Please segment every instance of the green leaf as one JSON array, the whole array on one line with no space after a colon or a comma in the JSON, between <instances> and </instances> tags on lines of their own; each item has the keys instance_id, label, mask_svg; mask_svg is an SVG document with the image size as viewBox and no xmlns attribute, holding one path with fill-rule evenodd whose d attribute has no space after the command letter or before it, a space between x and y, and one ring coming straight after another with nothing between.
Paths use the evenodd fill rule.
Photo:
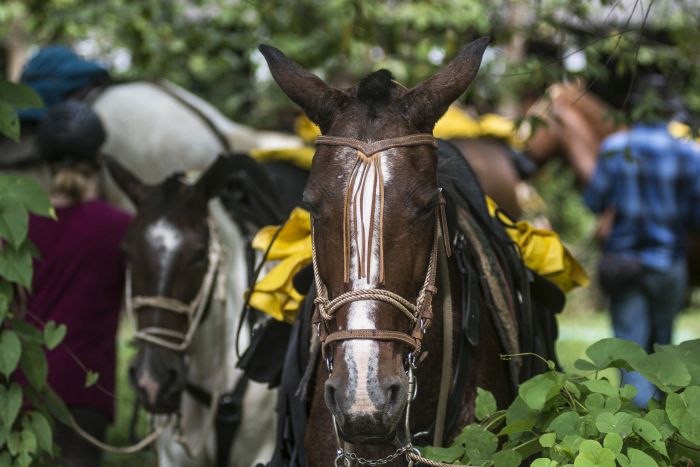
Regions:
<instances>
[{"instance_id":1,"label":"green leaf","mask_svg":"<svg viewBox=\"0 0 700 467\"><path fill-rule=\"evenodd\" d=\"M565 436L577 434L580 424L580 417L578 413L574 411L568 411L560 414L550 422L545 431L552 431L556 433L558 439L564 439Z\"/></svg>"},{"instance_id":2,"label":"green leaf","mask_svg":"<svg viewBox=\"0 0 700 467\"><path fill-rule=\"evenodd\" d=\"M676 432L676 430L671 423L667 416L665 411L661 409L652 410L644 416L644 420L649 422L658 429L663 439L665 440Z\"/></svg>"},{"instance_id":3,"label":"green leaf","mask_svg":"<svg viewBox=\"0 0 700 467\"><path fill-rule=\"evenodd\" d=\"M29 218L28 213L23 204L14 200L7 200L7 202L0 203L0 237L6 239L13 247L17 248L26 238L28 231L28 224Z\"/></svg>"},{"instance_id":4,"label":"green leaf","mask_svg":"<svg viewBox=\"0 0 700 467\"><path fill-rule=\"evenodd\" d=\"M527 419L523 420L516 420L508 424L496 435L500 436L526 432L530 431L534 426L537 420L533 419Z\"/></svg>"},{"instance_id":5,"label":"green leaf","mask_svg":"<svg viewBox=\"0 0 700 467\"><path fill-rule=\"evenodd\" d=\"M668 395L666 402L666 413L672 425L677 428L680 434L694 444L700 445L700 387L692 386L686 389L680 394L673 393Z\"/></svg>"},{"instance_id":6,"label":"green leaf","mask_svg":"<svg viewBox=\"0 0 700 467\"><path fill-rule=\"evenodd\" d=\"M519 390L519 396L524 400L528 407L534 410L541 410L547 402L558 394L561 390L565 380L565 375L557 372L547 372L534 377L520 385Z\"/></svg>"},{"instance_id":7,"label":"green leaf","mask_svg":"<svg viewBox=\"0 0 700 467\"><path fill-rule=\"evenodd\" d=\"M615 454L620 453L623 445L623 441L621 436L616 433L611 432L606 434L603 442L603 446L608 449L614 452Z\"/></svg>"},{"instance_id":8,"label":"green leaf","mask_svg":"<svg viewBox=\"0 0 700 467\"><path fill-rule=\"evenodd\" d=\"M51 350L56 348L63 340L66 334L67 330L65 324L61 324L57 326L54 321L50 321L46 323L43 331L43 335L45 343L47 348Z\"/></svg>"},{"instance_id":9,"label":"green leaf","mask_svg":"<svg viewBox=\"0 0 700 467\"><path fill-rule=\"evenodd\" d=\"M16 455L21 453L28 454L32 454L36 452L37 448L37 441L36 437L32 431L25 429L12 432L8 440L8 447L12 455Z\"/></svg>"},{"instance_id":10,"label":"green leaf","mask_svg":"<svg viewBox=\"0 0 700 467\"><path fill-rule=\"evenodd\" d=\"M55 218L55 212L52 207L47 193L39 183L31 178L24 176L0 174L0 200L4 203L11 200L23 204L28 211L38 215Z\"/></svg>"},{"instance_id":11,"label":"green leaf","mask_svg":"<svg viewBox=\"0 0 700 467\"><path fill-rule=\"evenodd\" d=\"M24 375L32 386L38 390L41 390L45 384L48 372L48 367L45 354L41 346L30 342L24 341L22 347L22 355L20 359L20 367Z\"/></svg>"},{"instance_id":12,"label":"green leaf","mask_svg":"<svg viewBox=\"0 0 700 467\"><path fill-rule=\"evenodd\" d=\"M0 135L4 135L16 142L19 142L20 131L19 120L16 111L12 106L5 102L0 101Z\"/></svg>"},{"instance_id":13,"label":"green leaf","mask_svg":"<svg viewBox=\"0 0 700 467\"><path fill-rule=\"evenodd\" d=\"M475 403L476 405L476 419L480 421L485 419L497 410L497 406L495 398L491 392L478 387L477 390L477 395Z\"/></svg>"},{"instance_id":14,"label":"green leaf","mask_svg":"<svg viewBox=\"0 0 700 467\"><path fill-rule=\"evenodd\" d=\"M522 456L517 452L513 450L508 449L497 452L493 457L494 467L519 467L522 461Z\"/></svg>"},{"instance_id":15,"label":"green leaf","mask_svg":"<svg viewBox=\"0 0 700 467\"><path fill-rule=\"evenodd\" d=\"M46 409L50 412L53 417L62 423L69 426L71 425L71 415L66 405L62 400L49 385L45 385L41 392Z\"/></svg>"},{"instance_id":16,"label":"green leaf","mask_svg":"<svg viewBox=\"0 0 700 467\"><path fill-rule=\"evenodd\" d=\"M587 360L580 359L576 359L574 363L574 367L579 370L587 372L598 371L598 367L594 364Z\"/></svg>"},{"instance_id":17,"label":"green leaf","mask_svg":"<svg viewBox=\"0 0 700 467\"><path fill-rule=\"evenodd\" d=\"M649 422L642 419L635 419L633 422L633 431L644 440L655 450L660 453L665 457L668 457L666 446L658 429Z\"/></svg>"},{"instance_id":18,"label":"green leaf","mask_svg":"<svg viewBox=\"0 0 700 467\"><path fill-rule=\"evenodd\" d=\"M629 459L625 454L619 453L617 454L616 455L616 459L618 463L620 466L625 467L630 467L630 463Z\"/></svg>"},{"instance_id":19,"label":"green leaf","mask_svg":"<svg viewBox=\"0 0 700 467\"><path fill-rule=\"evenodd\" d=\"M617 433L623 435L632 432L634 418L630 415L624 412L613 414L609 412L602 412L596 417L595 424L596 428L602 433Z\"/></svg>"},{"instance_id":20,"label":"green leaf","mask_svg":"<svg viewBox=\"0 0 700 467\"><path fill-rule=\"evenodd\" d=\"M32 273L32 258L30 249L25 242L17 249L9 246L0 251L0 276L11 282L15 282L28 289L31 289Z\"/></svg>"},{"instance_id":21,"label":"green leaf","mask_svg":"<svg viewBox=\"0 0 700 467\"><path fill-rule=\"evenodd\" d=\"M610 367L623 368L630 370L633 363L647 355L644 351L637 343L617 338L605 338L593 344L586 350L586 355L591 359L596 370L602 370Z\"/></svg>"},{"instance_id":22,"label":"green leaf","mask_svg":"<svg viewBox=\"0 0 700 467\"><path fill-rule=\"evenodd\" d=\"M21 344L19 339L14 331L7 329L0 333L0 374L4 375L7 379L16 368L21 356Z\"/></svg>"},{"instance_id":23,"label":"green leaf","mask_svg":"<svg viewBox=\"0 0 700 467\"><path fill-rule=\"evenodd\" d=\"M39 95L31 88L23 84L16 83L1 79L0 80L0 102L4 102L11 106L17 110L22 110L30 108L43 108L44 106L43 102Z\"/></svg>"},{"instance_id":24,"label":"green leaf","mask_svg":"<svg viewBox=\"0 0 700 467\"><path fill-rule=\"evenodd\" d=\"M566 435L560 444L561 448L570 456L573 458L579 449L581 444L584 440L581 436L577 435Z\"/></svg>"},{"instance_id":25,"label":"green leaf","mask_svg":"<svg viewBox=\"0 0 700 467\"><path fill-rule=\"evenodd\" d=\"M623 399L628 401L633 399L637 394L637 389L633 386L629 384L626 384L620 388L620 397Z\"/></svg>"},{"instance_id":26,"label":"green leaf","mask_svg":"<svg viewBox=\"0 0 700 467\"><path fill-rule=\"evenodd\" d=\"M99 374L90 370L86 373L85 387L88 388L96 384L99 378Z\"/></svg>"},{"instance_id":27,"label":"green leaf","mask_svg":"<svg viewBox=\"0 0 700 467\"><path fill-rule=\"evenodd\" d=\"M546 434L542 434L539 438L539 442L541 446L546 447L548 448L553 446L556 442L557 434L555 433L544 433Z\"/></svg>"},{"instance_id":28,"label":"green leaf","mask_svg":"<svg viewBox=\"0 0 700 467\"><path fill-rule=\"evenodd\" d=\"M658 467L657 462L650 456L642 451L630 447L627 451L627 455L629 459L631 466L638 467Z\"/></svg>"},{"instance_id":29,"label":"green leaf","mask_svg":"<svg viewBox=\"0 0 700 467\"><path fill-rule=\"evenodd\" d=\"M579 453L574 462L574 467L615 467L615 453L609 449L602 447L596 440L587 440L582 442L579 449Z\"/></svg>"},{"instance_id":30,"label":"green leaf","mask_svg":"<svg viewBox=\"0 0 700 467\"><path fill-rule=\"evenodd\" d=\"M460 445L454 445L445 448L429 446L420 448L422 456L432 460L440 462L453 463L462 457L464 453L464 447Z\"/></svg>"},{"instance_id":31,"label":"green leaf","mask_svg":"<svg viewBox=\"0 0 700 467\"><path fill-rule=\"evenodd\" d=\"M618 395L618 389L611 384L607 379L596 379L594 380L589 380L582 383L587 389L593 393L599 393L609 397Z\"/></svg>"},{"instance_id":32,"label":"green leaf","mask_svg":"<svg viewBox=\"0 0 700 467\"><path fill-rule=\"evenodd\" d=\"M491 460L498 447L498 439L495 434L477 425L469 425L463 429L461 433L455 438L455 444L460 444L465 446L465 455L462 459L467 459L473 463L477 463Z\"/></svg>"},{"instance_id":33,"label":"green leaf","mask_svg":"<svg viewBox=\"0 0 700 467\"><path fill-rule=\"evenodd\" d=\"M12 323L13 329L23 342L24 341L31 342L40 345L44 345L44 338L42 333L32 324L25 321L19 319L15 319Z\"/></svg>"},{"instance_id":34,"label":"green leaf","mask_svg":"<svg viewBox=\"0 0 700 467\"><path fill-rule=\"evenodd\" d=\"M532 467L557 467L559 463L555 461L548 458L537 458L529 465Z\"/></svg>"},{"instance_id":35,"label":"green leaf","mask_svg":"<svg viewBox=\"0 0 700 467\"><path fill-rule=\"evenodd\" d=\"M639 360L633 364L633 368L664 392L673 392L690 384L691 380L691 376L686 365L679 359L669 352L662 352L649 355Z\"/></svg>"},{"instance_id":36,"label":"green leaf","mask_svg":"<svg viewBox=\"0 0 700 467\"><path fill-rule=\"evenodd\" d=\"M31 411L25 415L24 422L24 426L29 429L35 434L39 448L47 453L51 454L53 447L53 438L51 425L45 416L39 412L35 411Z\"/></svg>"},{"instance_id":37,"label":"green leaf","mask_svg":"<svg viewBox=\"0 0 700 467\"><path fill-rule=\"evenodd\" d=\"M0 420L8 430L16 419L22 404L22 391L20 386L16 383L12 383L9 388L8 388L0 384Z\"/></svg>"}]
</instances>

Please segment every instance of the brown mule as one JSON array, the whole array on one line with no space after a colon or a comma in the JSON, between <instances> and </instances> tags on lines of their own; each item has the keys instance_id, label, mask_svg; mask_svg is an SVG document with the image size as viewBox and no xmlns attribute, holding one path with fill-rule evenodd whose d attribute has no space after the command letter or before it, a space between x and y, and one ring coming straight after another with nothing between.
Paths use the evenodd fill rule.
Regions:
<instances>
[{"instance_id":1,"label":"brown mule","mask_svg":"<svg viewBox=\"0 0 700 467\"><path fill-rule=\"evenodd\" d=\"M413 434L431 429L436 419L443 353L443 320L453 320L452 338L458 339L462 317L459 305L462 285L454 257L449 258L449 242L439 241L438 235L446 235L442 201L437 179L438 161L431 129L452 102L464 92L476 74L487 42L482 38L465 47L443 70L410 91L394 83L388 71L375 72L348 90L334 89L271 46L260 47L280 88L323 130L304 197L312 215L316 286L318 294L315 320L326 361L318 363L305 438L308 465L329 466L335 461L353 464L381 458L389 465L400 465L410 440L401 440L408 402L412 397L413 372L419 387L406 422ZM456 388L461 397L457 427L473 419L473 404L477 386L493 391L502 407L514 397L508 365L498 357L504 352L493 318L479 320L480 343L472 352L466 385ZM445 441L455 434L446 433Z\"/></svg>"}]
</instances>

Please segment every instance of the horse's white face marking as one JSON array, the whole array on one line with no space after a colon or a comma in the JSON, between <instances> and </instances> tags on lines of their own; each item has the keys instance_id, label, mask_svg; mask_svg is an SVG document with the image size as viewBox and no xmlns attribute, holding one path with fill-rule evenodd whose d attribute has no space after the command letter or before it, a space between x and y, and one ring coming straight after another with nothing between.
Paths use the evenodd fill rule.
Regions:
<instances>
[{"instance_id":1,"label":"horse's white face marking","mask_svg":"<svg viewBox=\"0 0 700 467\"><path fill-rule=\"evenodd\" d=\"M159 276L158 293L161 293L165 285L165 281L168 275L167 273L175 255L183 243L183 236L176 226L164 218L161 218L150 226L146 233L146 238L150 245L154 250L159 252L161 264L160 263L163 273Z\"/></svg>"},{"instance_id":2,"label":"horse's white face marking","mask_svg":"<svg viewBox=\"0 0 700 467\"><path fill-rule=\"evenodd\" d=\"M353 401L349 413L353 414L374 412L378 410L370 395L378 386L377 372L379 361L379 346L377 341L369 340L348 340L343 343L345 365L349 372L348 379L348 390L355 392L349 395ZM375 199L375 226L372 243L368 247L372 249L370 273L370 278L358 278L357 245L363 245L363 235L366 243L369 233L369 227L371 223L373 182L371 176L365 185L362 200L363 204L361 212L357 206L357 218L351 218L351 222L356 222L359 239L350 238L350 268L349 272L352 289L365 289L374 287L378 283L379 271L379 237L378 233L379 197ZM373 304L368 301L358 301L350 304L348 312L348 329L375 329L374 316L375 312ZM385 189L387 188L387 183L391 178L391 174L385 158L381 158ZM350 188L354 191L359 189L360 177L356 177L355 186Z\"/></svg>"}]
</instances>

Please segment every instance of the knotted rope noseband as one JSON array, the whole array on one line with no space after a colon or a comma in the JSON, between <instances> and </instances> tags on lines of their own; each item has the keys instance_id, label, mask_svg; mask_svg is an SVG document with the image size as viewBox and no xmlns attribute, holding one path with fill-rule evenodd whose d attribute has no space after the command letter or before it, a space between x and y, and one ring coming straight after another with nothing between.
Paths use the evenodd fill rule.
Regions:
<instances>
[{"instance_id":1,"label":"knotted rope noseband","mask_svg":"<svg viewBox=\"0 0 700 467\"><path fill-rule=\"evenodd\" d=\"M209 233L210 237L208 249L208 267L196 296L190 303L184 303L174 298L161 296L132 296L131 277L131 270L127 267L125 286L125 307L134 331L134 338L180 352L185 351L188 347L201 321L213 290L221 261L222 249L212 220L208 218ZM187 316L188 323L187 331L183 332L157 326L151 326L140 329L138 328L136 315L138 311L146 307L160 309Z\"/></svg>"},{"instance_id":2,"label":"knotted rope noseband","mask_svg":"<svg viewBox=\"0 0 700 467\"><path fill-rule=\"evenodd\" d=\"M444 198L441 193L439 207L436 212L434 237L425 278L422 286L414 303L389 290L377 288L350 290L330 300L328 290L320 278L312 223L312 257L314 277L317 293L313 323L320 338L322 353L331 372L332 363L326 348L334 342L355 339L364 339L401 342L409 346L409 359L415 358L420 352L423 337L433 318L432 300L437 291L436 280L439 238L441 228L447 254L451 255L444 206ZM377 192L379 196L379 283L384 284L383 251L383 214L384 192L380 153L390 148L426 145L437 148L437 140L430 134L416 134L368 143L350 138L327 136L318 136L316 145L345 146L356 150L357 160L352 170L345 197L343 227L344 281L348 283L349 275L351 225L349 213L351 201L355 200L353 207L363 204L364 188L369 174L374 174L371 204L372 208L367 247L357 245L359 278L366 277L369 281L371 252ZM360 329L330 332L328 324L342 306L357 301L381 301L391 305L407 317L413 326L410 333L392 330ZM353 189L359 175L358 190ZM355 234L358 227L355 222Z\"/></svg>"}]
</instances>

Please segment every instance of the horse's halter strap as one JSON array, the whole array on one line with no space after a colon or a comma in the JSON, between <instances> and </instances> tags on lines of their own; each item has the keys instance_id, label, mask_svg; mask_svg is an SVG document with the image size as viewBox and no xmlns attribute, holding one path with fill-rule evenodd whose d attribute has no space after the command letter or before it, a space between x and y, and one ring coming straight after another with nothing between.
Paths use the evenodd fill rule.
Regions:
<instances>
[{"instance_id":1,"label":"horse's halter strap","mask_svg":"<svg viewBox=\"0 0 700 467\"><path fill-rule=\"evenodd\" d=\"M135 339L147 342L179 352L186 351L202 319L210 297L213 291L218 270L221 263L222 249L212 220L208 218L209 233L210 237L208 249L208 267L196 296L190 303L184 303L174 298L161 296L132 296L131 273L127 267L125 286L125 307L133 328ZM146 307L159 309L186 316L188 320L188 327L186 332L182 332L157 326L151 326L139 329L136 316L138 311Z\"/></svg>"},{"instance_id":2,"label":"horse's halter strap","mask_svg":"<svg viewBox=\"0 0 700 467\"><path fill-rule=\"evenodd\" d=\"M423 337L433 318L432 300L437 291L436 276L438 265L438 249L441 232L444 241L447 254L451 254L444 206L445 200L441 193L436 216L434 237L424 282L414 303L389 290L376 288L351 290L332 299L328 298L328 291L319 274L313 229L312 224L312 257L314 277L317 293L315 301L316 311L313 321L320 339L322 352L331 371L330 359L327 355L327 347L334 342L355 339L394 341L406 344L414 357L419 354ZM377 192L379 192L379 282L384 284L383 253L383 217L384 191L379 152L398 147L426 145L437 147L437 140L431 134L417 134L368 143L350 138L323 136L317 137L316 144L349 147L357 150L357 160L351 173L345 198L343 227L344 281L349 282L350 243L351 237L349 211L352 199L362 195L368 174L375 173L368 246L357 244L359 278L370 277L371 238L374 227L374 208ZM411 333L390 330L362 329L329 332L328 324L340 308L352 302L372 300L388 303L403 313L413 325ZM358 190L353 190L357 176L361 177Z\"/></svg>"}]
</instances>

